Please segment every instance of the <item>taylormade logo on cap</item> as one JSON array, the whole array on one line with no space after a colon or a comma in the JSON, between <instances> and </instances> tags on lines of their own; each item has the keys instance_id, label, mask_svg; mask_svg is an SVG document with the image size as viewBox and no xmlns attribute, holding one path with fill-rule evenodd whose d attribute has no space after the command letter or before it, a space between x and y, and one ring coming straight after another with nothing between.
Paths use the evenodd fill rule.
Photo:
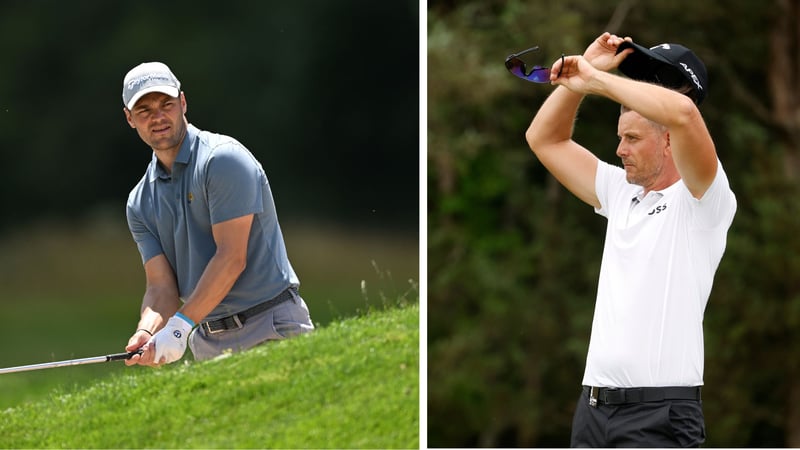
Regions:
<instances>
[{"instance_id":1,"label":"taylormade logo on cap","mask_svg":"<svg viewBox=\"0 0 800 450\"><path fill-rule=\"evenodd\" d=\"M180 92L180 82L165 64L158 62L150 62L140 64L129 71L124 79L122 96L125 107L131 110L142 96L152 92L160 92L168 95L172 97L178 97Z\"/></svg>"}]
</instances>

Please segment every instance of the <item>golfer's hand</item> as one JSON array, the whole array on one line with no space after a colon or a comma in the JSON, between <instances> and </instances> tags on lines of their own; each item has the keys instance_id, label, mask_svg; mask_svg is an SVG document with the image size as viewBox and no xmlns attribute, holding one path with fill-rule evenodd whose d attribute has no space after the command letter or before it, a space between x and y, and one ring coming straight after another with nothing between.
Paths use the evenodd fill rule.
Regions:
<instances>
[{"instance_id":1,"label":"golfer's hand","mask_svg":"<svg viewBox=\"0 0 800 450\"><path fill-rule=\"evenodd\" d=\"M153 336L145 347L145 351L155 346L154 364L166 364L174 362L182 358L185 352L189 336L194 324L189 318L180 313L176 313L167 323L162 329Z\"/></svg>"},{"instance_id":2,"label":"golfer's hand","mask_svg":"<svg viewBox=\"0 0 800 450\"><path fill-rule=\"evenodd\" d=\"M634 51L628 48L617 56L616 52L621 43L626 41L633 42L629 36L624 38L605 32L596 39L588 46L583 55L584 58L597 69L603 71L610 71L617 68L629 53Z\"/></svg>"},{"instance_id":3,"label":"golfer's hand","mask_svg":"<svg viewBox=\"0 0 800 450\"><path fill-rule=\"evenodd\" d=\"M125 349L128 353L134 351L141 349L143 353L139 355L135 355L123 362L129 366L138 364L145 365L151 365L152 359L152 353L147 355L149 359L145 358L145 349L144 347L151 337L150 334L143 330L138 330L130 338Z\"/></svg>"},{"instance_id":4,"label":"golfer's hand","mask_svg":"<svg viewBox=\"0 0 800 450\"><path fill-rule=\"evenodd\" d=\"M602 73L581 56L568 56L554 62L551 68L551 84L563 85L574 92L582 94L587 94L592 93L592 86L594 82L595 75Z\"/></svg>"}]
</instances>

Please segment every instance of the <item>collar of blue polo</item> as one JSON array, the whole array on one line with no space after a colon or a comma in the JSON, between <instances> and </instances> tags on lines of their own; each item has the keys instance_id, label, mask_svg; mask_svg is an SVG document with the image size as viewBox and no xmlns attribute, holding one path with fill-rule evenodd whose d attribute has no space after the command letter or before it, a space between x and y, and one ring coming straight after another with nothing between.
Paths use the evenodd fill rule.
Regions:
<instances>
[{"instance_id":1,"label":"collar of blue polo","mask_svg":"<svg viewBox=\"0 0 800 450\"><path fill-rule=\"evenodd\" d=\"M199 129L188 123L186 135L183 140L173 165L172 171L175 172L175 164L187 165L190 159L192 146L198 135ZM172 174L167 172L158 160L154 151L153 153L149 173L149 180L154 181L155 179L168 180L172 179Z\"/></svg>"}]
</instances>

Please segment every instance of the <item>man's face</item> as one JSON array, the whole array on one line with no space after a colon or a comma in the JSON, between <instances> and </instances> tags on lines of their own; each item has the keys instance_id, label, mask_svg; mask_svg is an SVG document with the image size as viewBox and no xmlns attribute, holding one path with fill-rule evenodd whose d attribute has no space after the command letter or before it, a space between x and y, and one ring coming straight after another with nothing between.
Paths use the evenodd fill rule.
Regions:
<instances>
[{"instance_id":1,"label":"man's face","mask_svg":"<svg viewBox=\"0 0 800 450\"><path fill-rule=\"evenodd\" d=\"M186 110L185 98L182 92L178 98L157 92L152 92L139 99L131 111L125 110L127 120L130 126L136 129L141 139L155 151L170 150L178 150L186 132L186 125L184 117Z\"/></svg>"},{"instance_id":2,"label":"man's face","mask_svg":"<svg viewBox=\"0 0 800 450\"><path fill-rule=\"evenodd\" d=\"M658 185L661 180L665 165L672 160L669 150L668 139L666 130L661 129L635 111L627 110L620 115L618 126L618 134L620 141L616 153L621 159L629 183L641 186L648 190L663 188Z\"/></svg>"}]
</instances>

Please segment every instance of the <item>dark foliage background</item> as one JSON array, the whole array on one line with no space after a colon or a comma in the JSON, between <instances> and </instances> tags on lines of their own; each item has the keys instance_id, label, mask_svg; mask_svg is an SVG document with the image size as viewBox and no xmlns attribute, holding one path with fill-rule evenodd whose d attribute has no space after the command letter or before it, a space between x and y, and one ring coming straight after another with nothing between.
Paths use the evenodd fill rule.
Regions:
<instances>
[{"instance_id":1,"label":"dark foliage background","mask_svg":"<svg viewBox=\"0 0 800 450\"><path fill-rule=\"evenodd\" d=\"M107 204L124 212L125 196L141 175L152 153L124 121L121 99L122 79L127 71L140 62L158 60L167 63L180 80L189 105L188 119L198 127L236 137L261 159L274 190L281 216L415 230L418 225L419 5L412 1L391 2L302 0L291 2L263 1L155 1L121 2L89 1L5 1L0 4L0 49L4 58L0 70L0 155L7 164L2 181L4 208L0 226L7 227L44 216L73 217Z\"/></svg>"}]
</instances>

